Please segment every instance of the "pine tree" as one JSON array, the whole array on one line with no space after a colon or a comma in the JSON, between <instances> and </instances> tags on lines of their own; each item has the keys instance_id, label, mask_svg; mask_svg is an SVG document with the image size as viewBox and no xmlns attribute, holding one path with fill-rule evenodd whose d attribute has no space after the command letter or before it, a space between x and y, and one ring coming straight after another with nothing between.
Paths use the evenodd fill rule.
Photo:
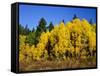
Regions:
<instances>
[{"instance_id":1,"label":"pine tree","mask_svg":"<svg viewBox=\"0 0 100 76\"><path fill-rule=\"evenodd\" d=\"M46 27L47 23L45 19L43 18L41 18L37 27L35 34L35 44L37 44L39 40L39 38L42 32L46 32Z\"/></svg>"},{"instance_id":2,"label":"pine tree","mask_svg":"<svg viewBox=\"0 0 100 76\"><path fill-rule=\"evenodd\" d=\"M65 20L63 18L62 22L65 24Z\"/></svg>"},{"instance_id":3,"label":"pine tree","mask_svg":"<svg viewBox=\"0 0 100 76\"><path fill-rule=\"evenodd\" d=\"M24 30L24 34L27 35L31 32L30 31L28 27L28 25L26 25Z\"/></svg>"},{"instance_id":4,"label":"pine tree","mask_svg":"<svg viewBox=\"0 0 100 76\"><path fill-rule=\"evenodd\" d=\"M93 20L91 18L89 22L92 26L93 23Z\"/></svg>"},{"instance_id":5,"label":"pine tree","mask_svg":"<svg viewBox=\"0 0 100 76\"><path fill-rule=\"evenodd\" d=\"M51 31L54 27L53 23L51 21L48 27L49 31Z\"/></svg>"},{"instance_id":6,"label":"pine tree","mask_svg":"<svg viewBox=\"0 0 100 76\"><path fill-rule=\"evenodd\" d=\"M76 14L74 14L73 19L73 20L78 18Z\"/></svg>"},{"instance_id":7,"label":"pine tree","mask_svg":"<svg viewBox=\"0 0 100 76\"><path fill-rule=\"evenodd\" d=\"M33 26L32 31L33 32L35 32L35 28Z\"/></svg>"},{"instance_id":8,"label":"pine tree","mask_svg":"<svg viewBox=\"0 0 100 76\"><path fill-rule=\"evenodd\" d=\"M41 18L39 22L39 24L37 30L39 30L41 32L46 32L46 27L47 23L45 19L43 18Z\"/></svg>"},{"instance_id":9,"label":"pine tree","mask_svg":"<svg viewBox=\"0 0 100 76\"><path fill-rule=\"evenodd\" d=\"M20 23L19 28L19 34L23 35L24 33L24 28Z\"/></svg>"}]
</instances>

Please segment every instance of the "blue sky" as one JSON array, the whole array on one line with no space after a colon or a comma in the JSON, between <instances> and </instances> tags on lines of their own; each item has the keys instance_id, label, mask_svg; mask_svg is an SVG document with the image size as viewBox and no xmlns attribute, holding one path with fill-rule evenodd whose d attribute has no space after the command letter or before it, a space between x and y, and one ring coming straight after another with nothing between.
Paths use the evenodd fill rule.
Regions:
<instances>
[{"instance_id":1,"label":"blue sky","mask_svg":"<svg viewBox=\"0 0 100 76\"><path fill-rule=\"evenodd\" d=\"M19 23L23 26L25 27L27 24L28 26L31 30L34 26L35 29L38 25L39 20L43 17L47 22L47 27L51 21L54 25L58 24L64 19L65 22L71 21L75 13L80 19L86 18L84 19L87 19L89 21L91 19L92 19L94 24L96 21L96 9L92 8L91 9L87 8L77 8L73 7L75 8L71 7L59 7L45 6L28 5L20 5L19 8Z\"/></svg>"}]
</instances>

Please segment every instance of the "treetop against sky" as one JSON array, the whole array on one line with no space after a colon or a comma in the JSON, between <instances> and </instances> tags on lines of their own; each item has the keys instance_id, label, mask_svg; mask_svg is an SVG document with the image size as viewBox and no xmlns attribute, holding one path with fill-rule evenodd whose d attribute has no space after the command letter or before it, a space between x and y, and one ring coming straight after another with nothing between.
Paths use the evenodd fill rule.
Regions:
<instances>
[{"instance_id":1,"label":"treetop against sky","mask_svg":"<svg viewBox=\"0 0 100 76\"><path fill-rule=\"evenodd\" d=\"M89 21L92 19L93 23L96 23L96 9L94 8L87 8L73 7L58 7L48 6L44 6L38 5L40 6L34 5L20 5L19 8L19 23L23 26L29 25L28 26L31 30L34 26L35 29L38 25L39 21L42 17L46 20L47 24L47 27L50 23L51 21L54 25L58 24L63 20L66 22L70 21L74 18L72 17L76 14L80 19L86 18L85 19Z\"/></svg>"}]
</instances>

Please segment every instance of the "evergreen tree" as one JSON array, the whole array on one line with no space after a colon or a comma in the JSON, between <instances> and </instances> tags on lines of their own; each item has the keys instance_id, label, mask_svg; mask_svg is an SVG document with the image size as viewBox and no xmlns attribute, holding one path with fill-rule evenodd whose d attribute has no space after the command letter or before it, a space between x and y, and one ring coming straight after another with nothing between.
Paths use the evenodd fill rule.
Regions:
<instances>
[{"instance_id":1,"label":"evergreen tree","mask_svg":"<svg viewBox=\"0 0 100 76\"><path fill-rule=\"evenodd\" d=\"M63 18L62 22L65 24L65 22Z\"/></svg>"},{"instance_id":2,"label":"evergreen tree","mask_svg":"<svg viewBox=\"0 0 100 76\"><path fill-rule=\"evenodd\" d=\"M49 31L51 31L54 27L53 23L51 21L48 27Z\"/></svg>"},{"instance_id":3,"label":"evergreen tree","mask_svg":"<svg viewBox=\"0 0 100 76\"><path fill-rule=\"evenodd\" d=\"M24 30L24 34L27 35L28 35L30 31L28 27L28 25L26 25Z\"/></svg>"},{"instance_id":4,"label":"evergreen tree","mask_svg":"<svg viewBox=\"0 0 100 76\"><path fill-rule=\"evenodd\" d=\"M32 32L35 32L35 28L33 26Z\"/></svg>"},{"instance_id":5,"label":"evergreen tree","mask_svg":"<svg viewBox=\"0 0 100 76\"><path fill-rule=\"evenodd\" d=\"M77 18L78 18L76 14L74 14L73 19L73 20Z\"/></svg>"},{"instance_id":6,"label":"evergreen tree","mask_svg":"<svg viewBox=\"0 0 100 76\"><path fill-rule=\"evenodd\" d=\"M34 32L30 32L26 37L26 41L25 42L30 44L31 45L35 44L35 33Z\"/></svg>"},{"instance_id":7,"label":"evergreen tree","mask_svg":"<svg viewBox=\"0 0 100 76\"><path fill-rule=\"evenodd\" d=\"M47 23L45 19L43 18L41 18L39 22L39 24L37 28L37 30L39 30L41 32L46 32L46 27Z\"/></svg>"},{"instance_id":8,"label":"evergreen tree","mask_svg":"<svg viewBox=\"0 0 100 76\"><path fill-rule=\"evenodd\" d=\"M20 23L19 28L19 34L22 34L23 36L24 32L24 28Z\"/></svg>"},{"instance_id":9,"label":"evergreen tree","mask_svg":"<svg viewBox=\"0 0 100 76\"><path fill-rule=\"evenodd\" d=\"M93 20L91 18L89 22L91 24L93 24Z\"/></svg>"},{"instance_id":10,"label":"evergreen tree","mask_svg":"<svg viewBox=\"0 0 100 76\"><path fill-rule=\"evenodd\" d=\"M46 27L47 23L45 19L43 18L41 18L37 27L35 34L35 44L37 44L39 40L39 38L42 32L46 32Z\"/></svg>"}]
</instances>

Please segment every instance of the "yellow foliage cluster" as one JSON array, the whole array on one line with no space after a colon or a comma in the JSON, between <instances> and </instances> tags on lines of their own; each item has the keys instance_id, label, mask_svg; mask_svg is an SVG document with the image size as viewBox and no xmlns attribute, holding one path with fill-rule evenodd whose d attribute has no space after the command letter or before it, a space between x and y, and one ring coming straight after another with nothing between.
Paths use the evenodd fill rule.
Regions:
<instances>
[{"instance_id":1,"label":"yellow foliage cluster","mask_svg":"<svg viewBox=\"0 0 100 76\"><path fill-rule=\"evenodd\" d=\"M92 54L94 50L95 52L96 50L96 31L95 33L96 28L93 29L93 25L89 24L90 23L86 20L85 19L81 20L77 18L72 21L65 24L62 21L59 25L55 25L53 29L49 32L50 31L44 32L43 31L39 39L39 43L36 45L32 45L31 47L28 43L26 44L25 42L26 36L20 35L19 38L20 43L19 44L19 61L25 60L28 61L32 61L42 59L47 59L52 56L53 58L58 59L65 59L69 56L71 57L73 56L80 55L78 56L82 55L86 55L91 52ZM70 55L68 55L69 53Z\"/></svg>"}]
</instances>

